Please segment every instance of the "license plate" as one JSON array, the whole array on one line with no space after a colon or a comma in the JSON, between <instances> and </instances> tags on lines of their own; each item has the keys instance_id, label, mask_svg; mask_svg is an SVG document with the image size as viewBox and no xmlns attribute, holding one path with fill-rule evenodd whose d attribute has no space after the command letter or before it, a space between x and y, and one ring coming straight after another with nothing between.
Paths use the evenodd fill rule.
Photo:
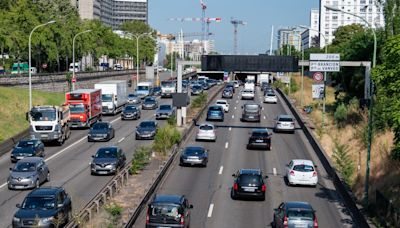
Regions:
<instances>
[{"instance_id":1,"label":"license plate","mask_svg":"<svg viewBox=\"0 0 400 228\"><path fill-rule=\"evenodd\" d=\"M250 120L251 119L255 118L253 116L249 116Z\"/></svg>"},{"instance_id":2,"label":"license plate","mask_svg":"<svg viewBox=\"0 0 400 228\"><path fill-rule=\"evenodd\" d=\"M98 174L108 174L108 172L106 171L98 171Z\"/></svg>"},{"instance_id":3,"label":"license plate","mask_svg":"<svg viewBox=\"0 0 400 228\"><path fill-rule=\"evenodd\" d=\"M257 143L262 143L264 141L262 140L256 140Z\"/></svg>"},{"instance_id":4,"label":"license plate","mask_svg":"<svg viewBox=\"0 0 400 228\"><path fill-rule=\"evenodd\" d=\"M244 188L244 191L249 192L253 192L256 190L253 188Z\"/></svg>"},{"instance_id":5,"label":"license plate","mask_svg":"<svg viewBox=\"0 0 400 228\"><path fill-rule=\"evenodd\" d=\"M49 136L46 134L41 134L41 137L46 138Z\"/></svg>"},{"instance_id":6,"label":"license plate","mask_svg":"<svg viewBox=\"0 0 400 228\"><path fill-rule=\"evenodd\" d=\"M24 158L23 156L17 156L16 159L20 160Z\"/></svg>"}]
</instances>

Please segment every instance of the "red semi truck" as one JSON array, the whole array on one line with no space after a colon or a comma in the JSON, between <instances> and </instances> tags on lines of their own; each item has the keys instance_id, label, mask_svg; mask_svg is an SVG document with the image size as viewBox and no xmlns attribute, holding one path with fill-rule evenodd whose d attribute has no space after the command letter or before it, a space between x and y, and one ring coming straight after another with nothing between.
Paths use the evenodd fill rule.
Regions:
<instances>
[{"instance_id":1,"label":"red semi truck","mask_svg":"<svg viewBox=\"0 0 400 228\"><path fill-rule=\"evenodd\" d=\"M66 102L70 108L70 127L74 128L81 127L85 127L90 128L91 125L96 122L102 118L102 111L101 100L102 94L100 89L79 89L66 93Z\"/></svg>"}]
</instances>

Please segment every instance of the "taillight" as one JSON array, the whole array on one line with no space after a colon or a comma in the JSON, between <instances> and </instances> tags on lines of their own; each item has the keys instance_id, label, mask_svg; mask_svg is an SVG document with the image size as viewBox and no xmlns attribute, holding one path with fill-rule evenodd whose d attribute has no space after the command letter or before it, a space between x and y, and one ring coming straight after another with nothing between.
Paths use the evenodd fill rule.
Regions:
<instances>
[{"instance_id":1,"label":"taillight","mask_svg":"<svg viewBox=\"0 0 400 228\"><path fill-rule=\"evenodd\" d=\"M287 216L284 216L283 223L283 227L288 228L288 220Z\"/></svg>"},{"instance_id":2,"label":"taillight","mask_svg":"<svg viewBox=\"0 0 400 228\"><path fill-rule=\"evenodd\" d=\"M84 119L84 116L79 116L80 119Z\"/></svg>"},{"instance_id":3,"label":"taillight","mask_svg":"<svg viewBox=\"0 0 400 228\"><path fill-rule=\"evenodd\" d=\"M294 176L295 174L295 173L292 169L290 172L290 175Z\"/></svg>"},{"instance_id":4,"label":"taillight","mask_svg":"<svg viewBox=\"0 0 400 228\"><path fill-rule=\"evenodd\" d=\"M261 188L262 192L264 192L266 191L266 185L264 183L262 186L262 190Z\"/></svg>"},{"instance_id":5,"label":"taillight","mask_svg":"<svg viewBox=\"0 0 400 228\"><path fill-rule=\"evenodd\" d=\"M146 224L149 224L149 211L147 211L146 218Z\"/></svg>"},{"instance_id":6,"label":"taillight","mask_svg":"<svg viewBox=\"0 0 400 228\"><path fill-rule=\"evenodd\" d=\"M182 214L180 221L180 224L183 225L185 224L184 217Z\"/></svg>"},{"instance_id":7,"label":"taillight","mask_svg":"<svg viewBox=\"0 0 400 228\"><path fill-rule=\"evenodd\" d=\"M289 124L291 125L292 128L294 125L294 123Z\"/></svg>"},{"instance_id":8,"label":"taillight","mask_svg":"<svg viewBox=\"0 0 400 228\"><path fill-rule=\"evenodd\" d=\"M313 177L316 177L317 176L317 172L315 170L313 173Z\"/></svg>"},{"instance_id":9,"label":"taillight","mask_svg":"<svg viewBox=\"0 0 400 228\"><path fill-rule=\"evenodd\" d=\"M314 214L314 222L313 226L314 228L318 228L318 223L317 218Z\"/></svg>"},{"instance_id":10,"label":"taillight","mask_svg":"<svg viewBox=\"0 0 400 228\"><path fill-rule=\"evenodd\" d=\"M238 190L238 184L236 183L234 183L233 188L234 190Z\"/></svg>"}]
</instances>

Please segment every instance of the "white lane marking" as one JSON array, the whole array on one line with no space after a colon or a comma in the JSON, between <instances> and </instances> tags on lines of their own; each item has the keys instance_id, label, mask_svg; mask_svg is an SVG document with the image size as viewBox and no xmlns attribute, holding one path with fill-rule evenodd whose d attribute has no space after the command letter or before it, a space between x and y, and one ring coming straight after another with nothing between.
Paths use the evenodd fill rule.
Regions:
<instances>
[{"instance_id":1,"label":"white lane marking","mask_svg":"<svg viewBox=\"0 0 400 228\"><path fill-rule=\"evenodd\" d=\"M0 188L0 189L6 186L8 184L6 183L5 183L1 185Z\"/></svg>"},{"instance_id":2,"label":"white lane marking","mask_svg":"<svg viewBox=\"0 0 400 228\"><path fill-rule=\"evenodd\" d=\"M229 131L233 130L232 129L232 127L229 127Z\"/></svg>"},{"instance_id":3,"label":"white lane marking","mask_svg":"<svg viewBox=\"0 0 400 228\"><path fill-rule=\"evenodd\" d=\"M236 103L239 103L238 99L237 101L236 99Z\"/></svg>"},{"instance_id":4,"label":"white lane marking","mask_svg":"<svg viewBox=\"0 0 400 228\"><path fill-rule=\"evenodd\" d=\"M276 176L277 176L277 172L276 168L273 168L273 175Z\"/></svg>"},{"instance_id":5,"label":"white lane marking","mask_svg":"<svg viewBox=\"0 0 400 228\"><path fill-rule=\"evenodd\" d=\"M124 137L122 138L117 142L120 143L126 138Z\"/></svg>"},{"instance_id":6,"label":"white lane marking","mask_svg":"<svg viewBox=\"0 0 400 228\"><path fill-rule=\"evenodd\" d=\"M228 148L229 144L229 142L226 142L225 144L225 148Z\"/></svg>"},{"instance_id":7,"label":"white lane marking","mask_svg":"<svg viewBox=\"0 0 400 228\"><path fill-rule=\"evenodd\" d=\"M232 119L234 119L234 115L232 115Z\"/></svg>"},{"instance_id":8,"label":"white lane marking","mask_svg":"<svg viewBox=\"0 0 400 228\"><path fill-rule=\"evenodd\" d=\"M219 173L217 174L221 175L223 171L223 166L221 166L219 170Z\"/></svg>"},{"instance_id":9,"label":"white lane marking","mask_svg":"<svg viewBox=\"0 0 400 228\"><path fill-rule=\"evenodd\" d=\"M266 119L266 116L263 116L264 119Z\"/></svg>"},{"instance_id":10,"label":"white lane marking","mask_svg":"<svg viewBox=\"0 0 400 228\"><path fill-rule=\"evenodd\" d=\"M234 107L235 111L237 108L238 107Z\"/></svg>"},{"instance_id":11,"label":"white lane marking","mask_svg":"<svg viewBox=\"0 0 400 228\"><path fill-rule=\"evenodd\" d=\"M207 217L211 218L212 217L213 207L214 209L214 204L210 204L208 212Z\"/></svg>"}]
</instances>

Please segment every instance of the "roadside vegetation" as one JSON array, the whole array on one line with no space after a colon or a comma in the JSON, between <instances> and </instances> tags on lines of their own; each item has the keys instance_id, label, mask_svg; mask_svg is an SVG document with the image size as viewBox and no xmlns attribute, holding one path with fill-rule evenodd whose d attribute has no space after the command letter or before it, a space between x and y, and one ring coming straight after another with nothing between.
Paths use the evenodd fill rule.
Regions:
<instances>
[{"instance_id":1,"label":"roadside vegetation","mask_svg":"<svg viewBox=\"0 0 400 228\"><path fill-rule=\"evenodd\" d=\"M19 133L28 128L29 124L26 120L26 112L29 108L29 92L27 89L17 88L4 87L0 87L0 143L5 140ZM60 105L64 102L65 98L63 93L56 93L44 92L33 90L33 96L32 100L34 105Z\"/></svg>"}]
</instances>

